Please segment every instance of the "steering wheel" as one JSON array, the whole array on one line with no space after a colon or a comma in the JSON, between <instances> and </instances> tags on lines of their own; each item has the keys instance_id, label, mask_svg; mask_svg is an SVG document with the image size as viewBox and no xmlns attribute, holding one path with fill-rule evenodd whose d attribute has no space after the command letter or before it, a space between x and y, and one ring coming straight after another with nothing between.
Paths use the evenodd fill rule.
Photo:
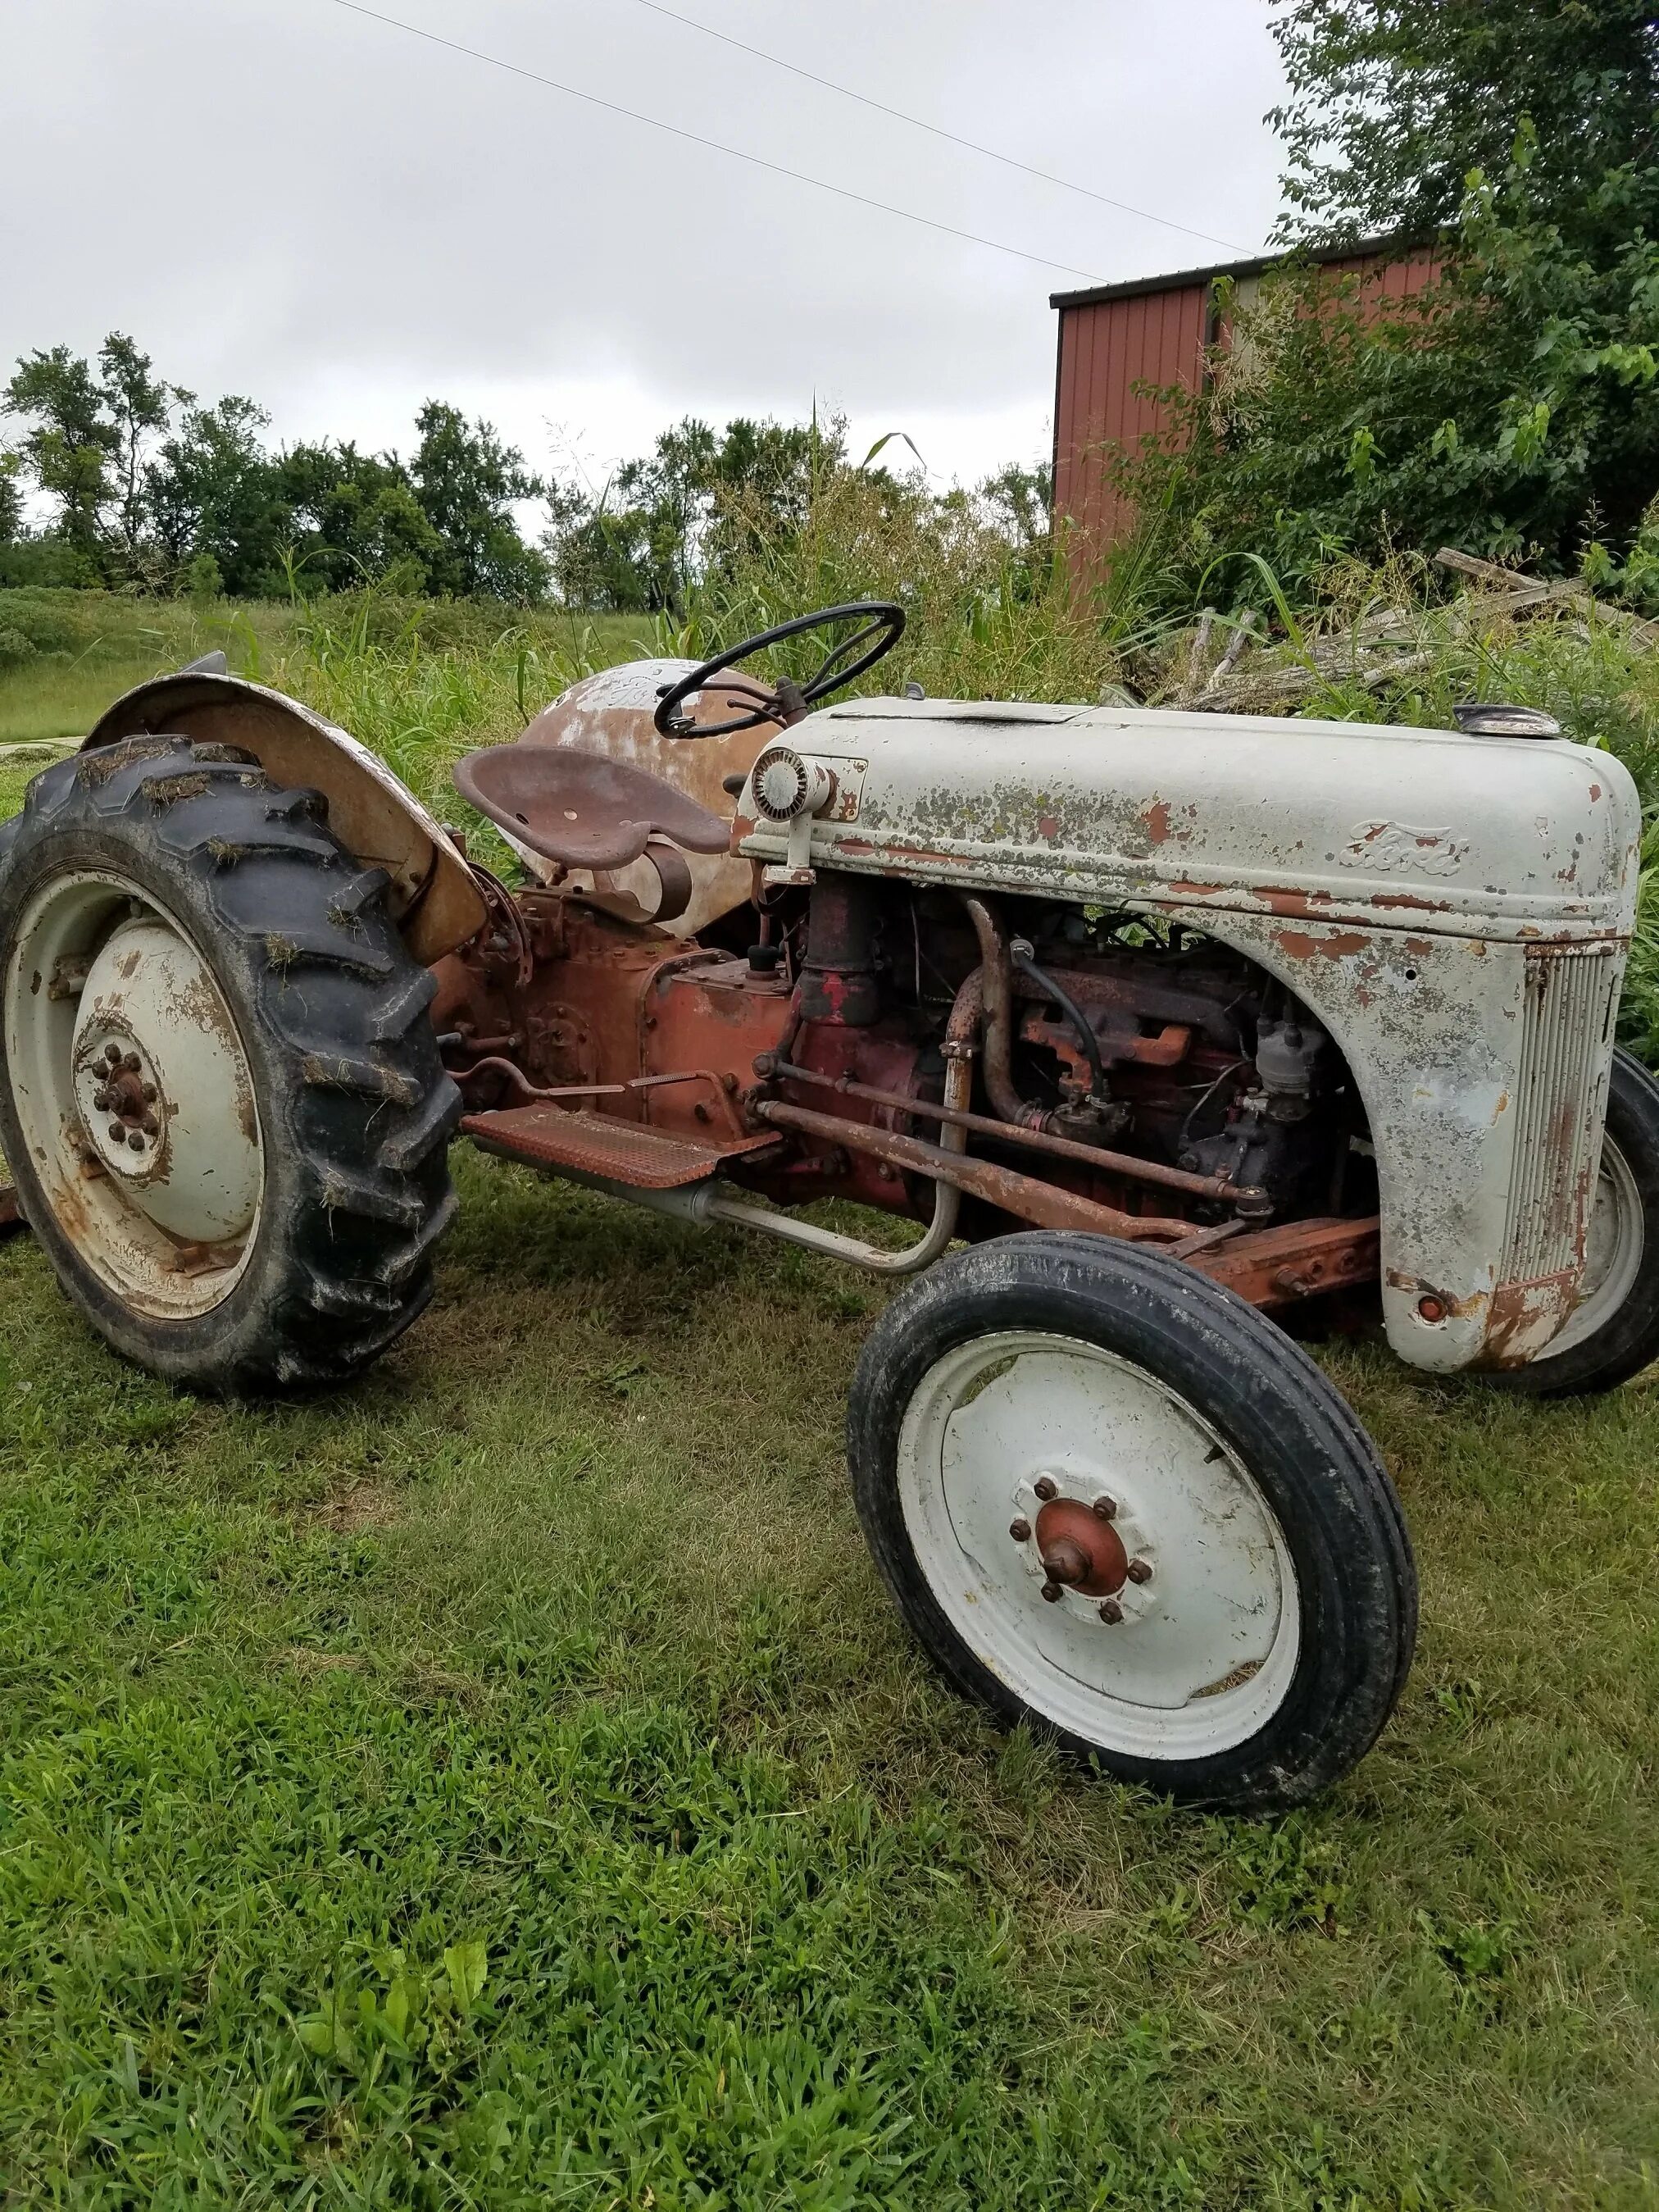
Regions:
<instances>
[{"instance_id":1,"label":"steering wheel","mask_svg":"<svg viewBox=\"0 0 1659 2212\"><path fill-rule=\"evenodd\" d=\"M712 738L772 722L781 728L799 720L817 701L859 678L892 648L902 634L907 621L902 607L894 603L863 602L826 608L777 626L744 641L731 650L704 663L660 692L653 722L659 734L673 738ZM713 678L764 647L821 626L855 622L864 625L830 652L805 684L798 685L786 677L770 690L745 678L736 678L728 687L732 704L744 696L755 702L751 708L725 720L699 723L679 712L686 698L705 688ZM872 637L876 641L848 666L848 658Z\"/></svg>"}]
</instances>

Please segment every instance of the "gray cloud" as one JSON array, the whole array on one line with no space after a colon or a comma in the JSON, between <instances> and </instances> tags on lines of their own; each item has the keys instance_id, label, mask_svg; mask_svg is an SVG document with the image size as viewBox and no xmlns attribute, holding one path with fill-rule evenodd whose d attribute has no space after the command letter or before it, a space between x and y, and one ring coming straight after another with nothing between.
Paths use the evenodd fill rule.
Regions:
<instances>
[{"instance_id":1,"label":"gray cloud","mask_svg":"<svg viewBox=\"0 0 1659 2212\"><path fill-rule=\"evenodd\" d=\"M1054 334L1048 290L1081 280L998 255L690 147L352 15L328 0L10 0L0 42L0 191L10 225L0 250L0 360L61 338L88 349L112 326L131 331L167 374L209 395L245 390L270 407L278 436L340 433L374 445L406 440L412 408L430 392L489 414L543 461L553 425L599 470L680 412L803 414L814 401L848 411L857 437L903 427L939 471L971 473L1043 444L1051 401ZM1254 251L1276 208L1276 152L1260 119L1279 83L1260 1L1003 0L675 0L684 12L951 129ZM1224 258L1223 250L1023 177L772 70L623 0L374 0L391 15L775 161L1110 279Z\"/></svg>"}]
</instances>

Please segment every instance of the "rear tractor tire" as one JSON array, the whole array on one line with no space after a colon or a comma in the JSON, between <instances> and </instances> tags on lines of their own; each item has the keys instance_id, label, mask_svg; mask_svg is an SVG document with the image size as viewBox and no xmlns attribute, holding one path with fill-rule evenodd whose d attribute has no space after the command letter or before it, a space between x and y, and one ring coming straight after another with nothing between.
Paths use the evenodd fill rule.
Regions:
<instances>
[{"instance_id":1,"label":"rear tractor tire","mask_svg":"<svg viewBox=\"0 0 1659 2212\"><path fill-rule=\"evenodd\" d=\"M328 830L319 794L280 788L236 749L157 734L80 755L41 774L0 842L0 1146L16 1181L22 1211L68 1295L113 1349L167 1378L204 1390L238 1394L336 1382L358 1373L410 1325L430 1297L432 1252L453 1210L446 1147L460 1109L428 1017L433 981L410 957L387 914L385 872L359 865Z\"/></svg>"},{"instance_id":2,"label":"rear tractor tire","mask_svg":"<svg viewBox=\"0 0 1659 2212\"><path fill-rule=\"evenodd\" d=\"M905 1620L945 1676L1006 1724L1020 1723L1109 1773L1189 1803L1255 1814L1304 1802L1345 1774L1376 1739L1403 1686L1416 1632L1416 1579L1400 1507L1373 1446L1342 1399L1301 1349L1243 1301L1169 1259L1085 1234L1014 1234L945 1260L892 1301L861 1354L849 1413L849 1455L864 1531Z\"/></svg>"}]
</instances>

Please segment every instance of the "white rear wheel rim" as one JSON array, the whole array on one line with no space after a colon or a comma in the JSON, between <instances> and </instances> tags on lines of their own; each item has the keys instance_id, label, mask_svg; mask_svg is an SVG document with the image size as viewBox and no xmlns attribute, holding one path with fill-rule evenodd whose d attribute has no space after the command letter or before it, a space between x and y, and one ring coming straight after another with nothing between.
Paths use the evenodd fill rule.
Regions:
<instances>
[{"instance_id":1,"label":"white rear wheel rim","mask_svg":"<svg viewBox=\"0 0 1659 2212\"><path fill-rule=\"evenodd\" d=\"M4 979L4 1038L11 1091L25 1148L57 1224L98 1279L132 1310L161 1320L197 1317L222 1304L245 1271L257 1234L265 1179L263 1143L246 1050L208 963L181 923L146 890L112 871L68 872L40 889L25 910Z\"/></svg>"},{"instance_id":2,"label":"white rear wheel rim","mask_svg":"<svg viewBox=\"0 0 1659 2212\"><path fill-rule=\"evenodd\" d=\"M905 1527L927 1588L968 1649L1026 1705L1051 1723L1102 1749L1152 1760L1183 1761L1230 1751L1257 1733L1285 1701L1300 1650L1297 1577L1277 1518L1239 1455L1184 1398L1142 1368L1085 1340L1036 1331L1008 1331L973 1339L939 1359L918 1385L901 1429L896 1473ZM1100 1618L1100 1600L1066 1587L1057 1601L1045 1601L1038 1542L1011 1534L1014 1522L1033 1523L1043 1481L1087 1507L1109 1498L1124 1549L1152 1569L1145 1583L1126 1583L1113 1599L1124 1617L1113 1626Z\"/></svg>"},{"instance_id":3,"label":"white rear wheel rim","mask_svg":"<svg viewBox=\"0 0 1659 2212\"><path fill-rule=\"evenodd\" d=\"M1601 1168L1586 1239L1586 1261L1579 1299L1567 1322L1540 1357L1546 1361L1589 1340L1616 1316L1633 1291L1641 1273L1644 1245L1644 1212L1640 1192L1626 1158L1610 1135L1604 1139Z\"/></svg>"}]
</instances>

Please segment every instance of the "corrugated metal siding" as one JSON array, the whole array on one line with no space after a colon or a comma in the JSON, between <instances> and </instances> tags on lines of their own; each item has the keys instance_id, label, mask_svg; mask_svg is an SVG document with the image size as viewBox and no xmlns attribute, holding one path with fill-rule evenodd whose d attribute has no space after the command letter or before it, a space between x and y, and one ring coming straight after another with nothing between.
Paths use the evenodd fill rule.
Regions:
<instances>
[{"instance_id":1,"label":"corrugated metal siding","mask_svg":"<svg viewBox=\"0 0 1659 2212\"><path fill-rule=\"evenodd\" d=\"M1103 459L1116 447L1133 451L1141 437L1163 427L1168 412L1135 387L1190 384L1200 375L1207 336L1226 342L1226 328L1211 335L1208 329L1212 283L1207 280L1141 291L1128 296L1060 307L1054 424L1054 512L1077 526L1083 557L1105 551L1124 532L1129 517L1104 483ZM1364 254L1325 264L1334 273L1360 272L1378 304L1416 296L1439 274L1439 258L1427 251L1394 261Z\"/></svg>"},{"instance_id":2,"label":"corrugated metal siding","mask_svg":"<svg viewBox=\"0 0 1659 2212\"><path fill-rule=\"evenodd\" d=\"M1135 387L1190 383L1200 374L1210 288L1196 285L1061 311L1056 409L1055 511L1073 518L1091 545L1109 545L1122 519L1103 482L1102 456L1115 447L1133 450L1143 435L1161 427L1166 410Z\"/></svg>"}]
</instances>

